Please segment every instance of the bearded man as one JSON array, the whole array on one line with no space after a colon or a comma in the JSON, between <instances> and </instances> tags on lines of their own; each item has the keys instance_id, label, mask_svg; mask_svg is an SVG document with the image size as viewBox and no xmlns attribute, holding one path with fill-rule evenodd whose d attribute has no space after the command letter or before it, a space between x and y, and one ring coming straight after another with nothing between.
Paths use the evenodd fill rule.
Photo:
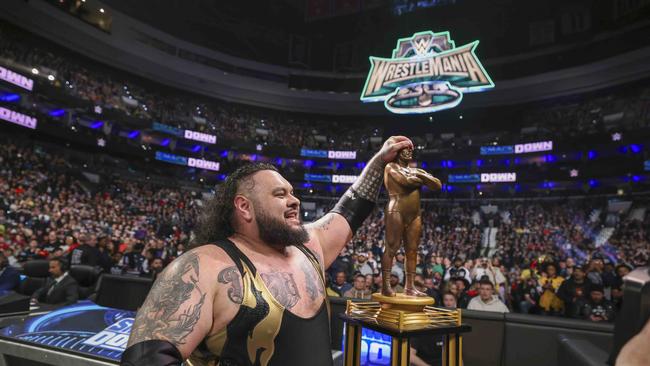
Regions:
<instances>
[{"instance_id":1,"label":"bearded man","mask_svg":"<svg viewBox=\"0 0 650 366\"><path fill-rule=\"evenodd\" d=\"M331 212L312 224L305 226L301 224L300 201L293 195L293 186L270 164L250 164L237 169L219 186L214 198L208 203L195 233L195 247L175 260L160 274L136 317L126 350L122 358L122 365L180 365L183 361L188 365L245 365L249 366L302 365L332 365L328 311L325 289L324 273L375 206L381 185L385 165L394 160L400 150L414 146L406 136L390 137L378 153L371 159L357 180L343 196Z\"/></svg>"}]
</instances>

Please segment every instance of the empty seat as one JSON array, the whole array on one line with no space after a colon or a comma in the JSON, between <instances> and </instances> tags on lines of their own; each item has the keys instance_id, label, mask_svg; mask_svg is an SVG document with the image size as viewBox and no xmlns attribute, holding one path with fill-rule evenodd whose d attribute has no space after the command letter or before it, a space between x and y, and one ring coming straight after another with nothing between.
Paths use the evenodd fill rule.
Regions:
<instances>
[{"instance_id":1,"label":"empty seat","mask_svg":"<svg viewBox=\"0 0 650 366\"><path fill-rule=\"evenodd\" d=\"M77 282L79 287L79 299L87 299L90 295L94 293L98 278L101 272L101 269L96 267L85 265L72 265L69 271L70 276L74 278Z\"/></svg>"},{"instance_id":2,"label":"empty seat","mask_svg":"<svg viewBox=\"0 0 650 366\"><path fill-rule=\"evenodd\" d=\"M23 263L23 269L22 274L27 277L20 284L18 292L27 296L31 296L34 292L45 284L46 279L49 275L49 260L33 260Z\"/></svg>"}]
</instances>

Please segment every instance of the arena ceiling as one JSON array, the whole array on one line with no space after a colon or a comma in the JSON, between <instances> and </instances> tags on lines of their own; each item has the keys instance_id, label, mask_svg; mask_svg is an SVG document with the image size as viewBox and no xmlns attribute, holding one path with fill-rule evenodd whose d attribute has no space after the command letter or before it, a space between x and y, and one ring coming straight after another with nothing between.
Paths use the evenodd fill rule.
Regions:
<instances>
[{"instance_id":1,"label":"arena ceiling","mask_svg":"<svg viewBox=\"0 0 650 366\"><path fill-rule=\"evenodd\" d=\"M211 1L203 0L184 1L180 0L166 1L164 6L157 0L105 0L106 4L119 11L185 40L235 56L271 64L311 70L347 73L362 73L368 70L368 55L389 55L397 39L422 30L449 31L456 42L462 44L476 40L482 41L476 53L485 60L517 59L525 55L555 55L552 60L544 59L543 63L553 70L600 59L612 54L632 50L648 43L649 37L636 37L627 42L616 42L618 50L596 44L586 51L583 47L601 39L618 38L616 31L626 32L631 27L635 31L650 19L648 6L640 5L635 7L618 0L549 0L527 1L504 0L342 0ZM574 54L563 54L575 50L575 46L581 49Z\"/></svg>"}]
</instances>

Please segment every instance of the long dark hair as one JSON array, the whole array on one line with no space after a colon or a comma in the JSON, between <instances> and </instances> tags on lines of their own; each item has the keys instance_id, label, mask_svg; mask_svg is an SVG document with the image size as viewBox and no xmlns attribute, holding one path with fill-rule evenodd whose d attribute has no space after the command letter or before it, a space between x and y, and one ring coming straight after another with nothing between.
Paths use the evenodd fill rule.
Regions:
<instances>
[{"instance_id":1,"label":"long dark hair","mask_svg":"<svg viewBox=\"0 0 650 366\"><path fill-rule=\"evenodd\" d=\"M234 198L241 186L246 184L246 190L251 190L255 186L251 176L258 171L267 170L278 171L273 165L265 163L251 163L240 167L230 174L222 184L216 187L215 196L205 203L199 218L193 232L193 238L189 247L196 247L224 239L234 234L234 229L232 224L234 209Z\"/></svg>"}]
</instances>

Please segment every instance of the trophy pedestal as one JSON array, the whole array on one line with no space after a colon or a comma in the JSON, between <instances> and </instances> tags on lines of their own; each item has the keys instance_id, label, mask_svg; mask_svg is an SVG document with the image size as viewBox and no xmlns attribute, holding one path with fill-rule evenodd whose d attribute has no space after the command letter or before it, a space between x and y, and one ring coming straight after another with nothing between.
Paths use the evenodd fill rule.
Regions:
<instances>
[{"instance_id":1,"label":"trophy pedestal","mask_svg":"<svg viewBox=\"0 0 650 366\"><path fill-rule=\"evenodd\" d=\"M461 323L461 310L452 310L432 307L434 300L429 297L413 297L400 294L394 297L388 297L377 293L372 295L373 302L365 302L348 300L345 314L339 315L345 323L344 354L344 366L359 366L365 364L361 358L363 329L375 331L390 337L390 366L409 366L409 339L418 336L437 336L443 340L443 365L450 366L462 366L462 333L471 331L471 327ZM368 354L368 347L364 347Z\"/></svg>"}]
</instances>

